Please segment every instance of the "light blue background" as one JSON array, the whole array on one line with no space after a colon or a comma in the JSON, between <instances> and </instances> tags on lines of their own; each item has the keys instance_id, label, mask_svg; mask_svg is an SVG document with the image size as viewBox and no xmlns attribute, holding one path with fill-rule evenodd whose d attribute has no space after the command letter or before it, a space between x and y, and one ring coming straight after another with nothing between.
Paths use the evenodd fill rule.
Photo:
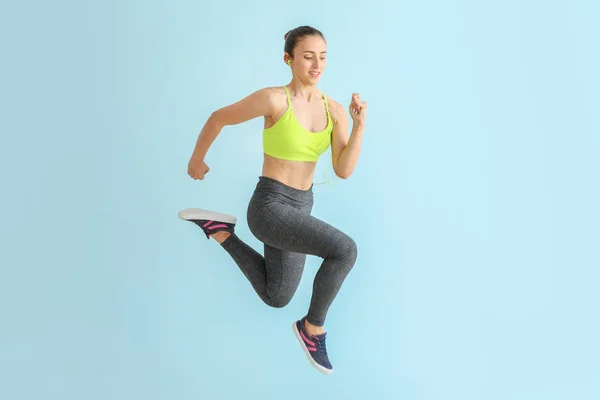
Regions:
<instances>
[{"instance_id":1,"label":"light blue background","mask_svg":"<svg viewBox=\"0 0 600 400\"><path fill-rule=\"evenodd\" d=\"M0 399L308 399L591 399L600 398L599 247L599 101L597 4L591 1L428 1L420 2L294 1L229 1L15 2L3 2L0 14L1 62L1 140ZM328 39L329 63L319 88L347 107L354 90L370 103L364 145L354 176L333 186L315 186L315 214L350 234L359 244L359 259L330 310L327 323L329 351L336 370L330 377L312 369L291 332L291 322L305 313L319 259L310 256L299 290L289 307L276 310L263 305L227 254L192 225L176 219L179 209L202 206L239 216L238 234L261 249L246 227L245 210L261 168L261 120L225 128L208 154L211 172L203 182L190 180L185 170L198 133L210 113L263 87L288 83L290 75L282 60L284 32L303 23L322 29ZM325 159L318 166L319 179L329 169Z\"/></svg>"}]
</instances>

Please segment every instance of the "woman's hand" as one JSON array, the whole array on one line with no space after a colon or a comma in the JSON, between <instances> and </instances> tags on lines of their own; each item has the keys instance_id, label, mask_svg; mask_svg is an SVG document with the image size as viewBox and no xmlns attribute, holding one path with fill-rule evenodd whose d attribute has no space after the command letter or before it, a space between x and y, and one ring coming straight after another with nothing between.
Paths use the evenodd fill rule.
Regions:
<instances>
[{"instance_id":1,"label":"woman's hand","mask_svg":"<svg viewBox=\"0 0 600 400\"><path fill-rule=\"evenodd\" d=\"M203 180L205 176L210 170L206 163L201 159L191 158L188 164L188 175L192 178L196 180Z\"/></svg>"},{"instance_id":2,"label":"woman's hand","mask_svg":"<svg viewBox=\"0 0 600 400\"><path fill-rule=\"evenodd\" d=\"M350 114L354 124L365 124L366 115L367 103L361 100L358 93L353 93L350 106L349 107Z\"/></svg>"}]
</instances>

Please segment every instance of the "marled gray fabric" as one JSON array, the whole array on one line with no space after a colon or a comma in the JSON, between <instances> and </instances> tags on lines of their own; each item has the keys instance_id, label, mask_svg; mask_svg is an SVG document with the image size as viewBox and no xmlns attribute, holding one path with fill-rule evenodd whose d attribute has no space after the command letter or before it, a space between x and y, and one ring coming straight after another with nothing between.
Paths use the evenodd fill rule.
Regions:
<instances>
[{"instance_id":1,"label":"marled gray fabric","mask_svg":"<svg viewBox=\"0 0 600 400\"><path fill-rule=\"evenodd\" d=\"M289 303L296 291L302 275L307 254L322 257L323 261L315 277L310 305L306 318L312 325L323 326L330 306L357 258L357 247L355 241L347 235L334 227L310 215L313 204L313 188L304 191L293 188L270 178L261 176L248 207L247 218L250 230L264 245L264 257L244 242L234 233L222 243L222 247L230 254L262 300L271 307L283 307Z\"/></svg>"}]
</instances>

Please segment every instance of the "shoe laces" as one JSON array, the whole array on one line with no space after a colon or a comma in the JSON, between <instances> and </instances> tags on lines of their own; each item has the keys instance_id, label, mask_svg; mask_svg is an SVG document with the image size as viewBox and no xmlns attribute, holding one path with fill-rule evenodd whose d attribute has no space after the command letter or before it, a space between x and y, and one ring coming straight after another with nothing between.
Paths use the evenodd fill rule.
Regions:
<instances>
[{"instance_id":1,"label":"shoe laces","mask_svg":"<svg viewBox=\"0 0 600 400\"><path fill-rule=\"evenodd\" d=\"M324 333L318 336L314 336L314 338L317 344L317 349L318 347L319 351L325 355L327 355L326 342L326 333Z\"/></svg>"}]
</instances>

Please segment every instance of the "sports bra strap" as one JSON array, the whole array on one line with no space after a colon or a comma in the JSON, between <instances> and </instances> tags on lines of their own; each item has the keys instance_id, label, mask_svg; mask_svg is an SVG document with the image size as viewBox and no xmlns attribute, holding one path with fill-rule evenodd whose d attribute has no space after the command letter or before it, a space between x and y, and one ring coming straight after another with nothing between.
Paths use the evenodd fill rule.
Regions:
<instances>
[{"instance_id":1,"label":"sports bra strap","mask_svg":"<svg viewBox=\"0 0 600 400\"><path fill-rule=\"evenodd\" d=\"M284 88L286 92L288 103L288 107L291 107L291 101L290 94L288 90L287 86L284 86Z\"/></svg>"},{"instance_id":2,"label":"sports bra strap","mask_svg":"<svg viewBox=\"0 0 600 400\"><path fill-rule=\"evenodd\" d=\"M326 95L324 93L323 95L323 100L324 98L327 113L329 113L329 109Z\"/></svg>"}]
</instances>

